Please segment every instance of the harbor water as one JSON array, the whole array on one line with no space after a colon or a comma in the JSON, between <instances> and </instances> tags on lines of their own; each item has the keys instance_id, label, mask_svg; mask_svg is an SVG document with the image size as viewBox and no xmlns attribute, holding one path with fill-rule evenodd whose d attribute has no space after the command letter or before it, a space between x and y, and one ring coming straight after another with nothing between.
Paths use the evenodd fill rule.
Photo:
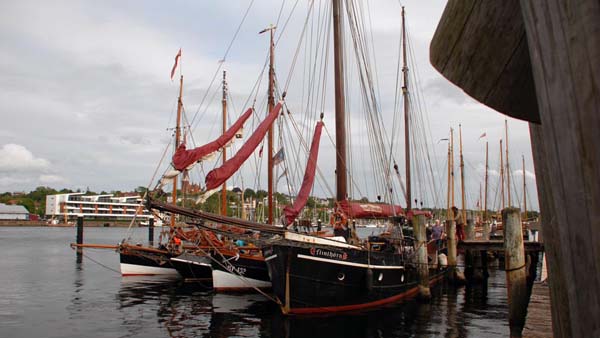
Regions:
<instances>
[{"instance_id":1,"label":"harbor water","mask_svg":"<svg viewBox=\"0 0 600 338\"><path fill-rule=\"evenodd\" d=\"M371 311L333 316L289 317L281 315L278 306L260 294L217 294L180 280L168 280L146 277L120 277L118 254L112 250L85 249L82 262L77 263L75 252L68 245L75 240L76 228L35 228L1 227L0 232L0 246L2 254L0 267L0 337L303 337L491 337L505 337L509 335L505 279L504 271L491 269L487 285L457 288L442 284L432 289L432 301L426 304L410 301ZM86 243L116 244L127 235L127 230L120 228L85 228L84 239ZM136 228L132 236L143 241L147 232L146 228Z\"/></svg>"}]
</instances>

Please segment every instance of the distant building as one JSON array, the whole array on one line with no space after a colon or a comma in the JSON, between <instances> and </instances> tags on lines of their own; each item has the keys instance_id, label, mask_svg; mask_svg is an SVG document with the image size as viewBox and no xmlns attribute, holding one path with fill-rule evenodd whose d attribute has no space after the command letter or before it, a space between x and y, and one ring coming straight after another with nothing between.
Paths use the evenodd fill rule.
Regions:
<instances>
[{"instance_id":1,"label":"distant building","mask_svg":"<svg viewBox=\"0 0 600 338\"><path fill-rule=\"evenodd\" d=\"M53 218L63 217L68 219L80 216L89 219L100 219L129 220L135 216L144 222L154 216L143 207L141 198L138 194L133 195L127 194L129 196L116 197L112 194L98 195L85 195L82 193L65 193L67 194L46 195L46 215Z\"/></svg>"},{"instance_id":2,"label":"distant building","mask_svg":"<svg viewBox=\"0 0 600 338\"><path fill-rule=\"evenodd\" d=\"M8 205L0 202L0 220L29 220L29 212L24 206L20 205Z\"/></svg>"}]
</instances>

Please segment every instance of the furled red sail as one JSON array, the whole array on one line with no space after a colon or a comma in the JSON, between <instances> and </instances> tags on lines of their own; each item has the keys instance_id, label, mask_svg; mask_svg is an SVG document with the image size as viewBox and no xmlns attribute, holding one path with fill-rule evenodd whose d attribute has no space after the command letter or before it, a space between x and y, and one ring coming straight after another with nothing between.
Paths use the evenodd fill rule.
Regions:
<instances>
[{"instance_id":1,"label":"furled red sail","mask_svg":"<svg viewBox=\"0 0 600 338\"><path fill-rule=\"evenodd\" d=\"M214 169L207 174L205 181L207 191L213 190L222 184L235 173L261 142L268 130L278 116L282 106L282 102L279 102L271 111L267 117L261 123L247 141L234 156L227 160L221 167Z\"/></svg>"},{"instance_id":2,"label":"furled red sail","mask_svg":"<svg viewBox=\"0 0 600 338\"><path fill-rule=\"evenodd\" d=\"M398 205L371 203L352 202L345 200L338 203L339 208L347 217L354 218L388 218L388 217L404 215L404 211L402 207Z\"/></svg>"},{"instance_id":3,"label":"furled red sail","mask_svg":"<svg viewBox=\"0 0 600 338\"><path fill-rule=\"evenodd\" d=\"M172 159L173 165L176 170L182 171L194 163L203 159L225 146L234 138L245 122L251 115L253 111L253 108L249 108L227 131L215 140L205 145L190 150L186 150L186 146L184 142L178 147Z\"/></svg>"},{"instance_id":4,"label":"furled red sail","mask_svg":"<svg viewBox=\"0 0 600 338\"><path fill-rule=\"evenodd\" d=\"M301 188L295 201L292 206L286 206L283 211L286 218L286 224L291 224L295 219L305 205L307 201L314 182L317 161L318 155L320 138L323 125L323 121L318 121L316 127L311 146L308 160L302 184Z\"/></svg>"}]
</instances>

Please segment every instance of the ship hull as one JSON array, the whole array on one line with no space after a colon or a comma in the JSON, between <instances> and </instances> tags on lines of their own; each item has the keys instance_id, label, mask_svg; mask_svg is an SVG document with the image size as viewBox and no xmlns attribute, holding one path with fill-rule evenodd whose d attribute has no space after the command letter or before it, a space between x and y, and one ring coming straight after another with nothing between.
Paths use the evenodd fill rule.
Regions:
<instances>
[{"instance_id":1,"label":"ship hull","mask_svg":"<svg viewBox=\"0 0 600 338\"><path fill-rule=\"evenodd\" d=\"M209 256L203 255L184 254L179 256L170 258L171 263L180 275L187 281L205 282L209 284L212 280L212 269Z\"/></svg>"},{"instance_id":2,"label":"ship hull","mask_svg":"<svg viewBox=\"0 0 600 338\"><path fill-rule=\"evenodd\" d=\"M171 256L170 254L150 252L132 249L127 249L120 252L120 267L122 276L152 276L156 275L165 276L178 276L179 274L170 261Z\"/></svg>"},{"instance_id":3,"label":"ship hull","mask_svg":"<svg viewBox=\"0 0 600 338\"><path fill-rule=\"evenodd\" d=\"M213 288L217 291L225 292L246 291L251 291L256 288L263 289L271 288L271 283L268 272L267 266L262 255L252 255L241 253L223 251L212 253L213 283Z\"/></svg>"},{"instance_id":4,"label":"ship hull","mask_svg":"<svg viewBox=\"0 0 600 338\"><path fill-rule=\"evenodd\" d=\"M418 293L418 278L415 266L406 265L401 255L393 253L373 252L349 248L339 248L286 244L264 247L263 252L272 279L273 292L280 302L283 314L313 314L362 310L377 307L415 297ZM432 276L431 281L439 280L443 274L442 270Z\"/></svg>"}]
</instances>

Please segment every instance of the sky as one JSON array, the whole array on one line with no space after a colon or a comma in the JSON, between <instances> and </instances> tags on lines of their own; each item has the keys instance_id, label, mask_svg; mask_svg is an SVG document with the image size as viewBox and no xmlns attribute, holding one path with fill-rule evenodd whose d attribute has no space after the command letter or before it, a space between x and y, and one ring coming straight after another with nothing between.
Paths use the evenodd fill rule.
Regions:
<instances>
[{"instance_id":1,"label":"sky","mask_svg":"<svg viewBox=\"0 0 600 338\"><path fill-rule=\"evenodd\" d=\"M40 186L100 191L129 190L155 182L168 164L177 103L178 81L170 81L170 72L176 52L181 48L183 56L177 73L184 76L183 103L188 121L193 121L190 134L198 145L216 138L220 127L220 72L226 68L229 86L231 122L256 99L257 112L246 128L246 138L264 115L266 88L263 71L268 49L268 36L257 33L271 24L277 24L276 69L280 91L285 85L287 108L294 113L307 140L311 135L313 122L322 110L327 131L322 138L318 166L323 175L317 181L313 194L328 197L333 186L334 151L329 137L334 138L332 82L325 79L324 103L315 111L305 112L302 106L311 90L306 88L308 59L297 49L310 6L313 10L303 39L318 44L318 20L328 8L328 2L280 0L232 1L21 1L4 2L0 17L0 115L0 191L28 191ZM525 157L529 208L538 209L528 123L507 117L475 101L440 75L429 63L429 46L446 1L401 1L406 9L410 46L415 62L411 72L416 75L426 109L425 127L431 135L429 146L438 184L429 190L446 199L446 142L438 140L448 137L450 128L462 127L468 207L475 207L483 179L486 139L490 150L490 205L500 203L497 191L499 139L504 137L504 119L508 120L510 155L515 190L513 199L520 201L522 181L521 156ZM371 61L376 73L377 95L385 126L389 127L393 112L400 25L400 2L389 0L365 1L360 9L369 20L367 25L374 52ZM374 161L364 155L372 149L362 140L368 138L361 114L361 101L352 97L348 101L352 132L351 145L359 150L354 154L352 197L375 199L379 193L365 164ZM266 189L263 161L255 153L229 185ZM203 163L191 176L194 181L203 182L203 177L216 163ZM348 91L357 93L355 65L349 64ZM278 185L278 191L287 192L285 178ZM397 155L398 164L403 167L403 155ZM307 156L303 154L297 159L300 164ZM397 131L388 129L387 135L395 135ZM253 89L262 77L258 91ZM291 150L285 161L293 159ZM325 72L332 73L331 64ZM394 148L403 149L402 142Z\"/></svg>"}]
</instances>

